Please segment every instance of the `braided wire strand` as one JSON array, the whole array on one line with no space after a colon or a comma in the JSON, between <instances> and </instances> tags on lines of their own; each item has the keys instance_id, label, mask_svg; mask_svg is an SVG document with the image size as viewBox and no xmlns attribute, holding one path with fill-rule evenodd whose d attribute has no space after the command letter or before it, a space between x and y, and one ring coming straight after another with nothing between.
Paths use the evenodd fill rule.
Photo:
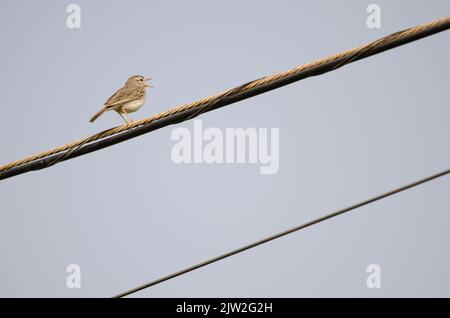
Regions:
<instances>
[{"instance_id":1,"label":"braided wire strand","mask_svg":"<svg viewBox=\"0 0 450 318\"><path fill-rule=\"evenodd\" d=\"M196 108L201 109L190 118L197 116L204 111L203 106L216 103L225 97L242 92L274 82L279 80L340 59L345 61L334 68L340 67L353 60L358 56L376 48L379 46L391 41L397 41L412 35L450 22L450 15L440 19L388 35L382 38L324 58L319 59L297 67L272 75L266 76L223 92L192 102L184 104L136 121L109 129L81 139L32 155L23 158L0 166L0 172L6 171L18 166L38 160L60 153L65 153L60 157L67 156L67 152L71 153L88 143L118 134L182 112ZM50 164L53 165L58 159Z\"/></svg>"}]
</instances>

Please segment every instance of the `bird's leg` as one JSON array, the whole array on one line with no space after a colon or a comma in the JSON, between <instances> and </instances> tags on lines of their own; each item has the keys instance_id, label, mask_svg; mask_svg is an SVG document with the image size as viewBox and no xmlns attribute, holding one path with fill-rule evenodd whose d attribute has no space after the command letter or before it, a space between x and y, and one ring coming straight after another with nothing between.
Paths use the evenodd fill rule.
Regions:
<instances>
[{"instance_id":1,"label":"bird's leg","mask_svg":"<svg viewBox=\"0 0 450 318\"><path fill-rule=\"evenodd\" d=\"M126 123L127 124L131 123L130 122L129 118L124 116L126 114L119 110L116 112L123 118Z\"/></svg>"},{"instance_id":2,"label":"bird's leg","mask_svg":"<svg viewBox=\"0 0 450 318\"><path fill-rule=\"evenodd\" d=\"M124 113L125 117L127 118L129 123L132 123L133 121L129 115L125 112Z\"/></svg>"}]
</instances>

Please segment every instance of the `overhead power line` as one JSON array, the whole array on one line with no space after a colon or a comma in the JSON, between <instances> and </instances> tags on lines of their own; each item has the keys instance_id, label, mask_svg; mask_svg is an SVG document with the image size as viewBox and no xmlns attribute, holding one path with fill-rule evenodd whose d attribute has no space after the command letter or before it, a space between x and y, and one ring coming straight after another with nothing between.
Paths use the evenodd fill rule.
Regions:
<instances>
[{"instance_id":1,"label":"overhead power line","mask_svg":"<svg viewBox=\"0 0 450 318\"><path fill-rule=\"evenodd\" d=\"M308 227L349 212L358 208L362 207L404 191L444 176L450 173L450 169L438 173L403 186L373 197L350 206L323 216L308 222L286 230L237 249L194 265L174 273L160 278L132 289L123 292L113 297L114 298L119 298L127 296L172 279L224 259L243 252L274 240L304 229Z\"/></svg>"},{"instance_id":2,"label":"overhead power line","mask_svg":"<svg viewBox=\"0 0 450 318\"><path fill-rule=\"evenodd\" d=\"M267 237L255 242L216 257L212 258L169 275L157 279L148 283L126 291L115 296L112 298L119 298L131 295L137 292L162 283L174 278L188 273L200 268L222 260L226 258L243 252L258 246L264 244L282 237L304 229L312 225L314 225L367 205L420 185L442 177L450 173L450 169L443 171L393 190L384 193L342 209L323 216L316 219L281 232Z\"/></svg>"},{"instance_id":3,"label":"overhead power line","mask_svg":"<svg viewBox=\"0 0 450 318\"><path fill-rule=\"evenodd\" d=\"M417 40L445 30L450 29L450 15L443 18L421 25L391 34L377 40L334 55L311 62L277 74L264 77L247 83L221 93L193 102L182 105L132 123L116 127L76 141L0 166L0 180L35 170L43 169L60 162L93 152L130 139L163 127L190 119L204 113L266 92L312 76L319 75L336 69L350 63Z\"/></svg>"}]
</instances>

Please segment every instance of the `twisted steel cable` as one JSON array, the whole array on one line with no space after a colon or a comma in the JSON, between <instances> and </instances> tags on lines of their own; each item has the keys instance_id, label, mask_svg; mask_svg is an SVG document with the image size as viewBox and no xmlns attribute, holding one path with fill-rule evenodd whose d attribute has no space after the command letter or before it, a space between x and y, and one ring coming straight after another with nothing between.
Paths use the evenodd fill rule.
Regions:
<instances>
[{"instance_id":1,"label":"twisted steel cable","mask_svg":"<svg viewBox=\"0 0 450 318\"><path fill-rule=\"evenodd\" d=\"M392 196L413 188L443 177L450 174L450 169L448 169L415 181L384 193L372 197L347 207L322 216L310 221L264 238L221 255L209 259L168 275L164 276L152 281L125 291L112 297L113 298L120 298L125 297L175 278L230 257L236 255L272 241L294 233L305 229L309 227L350 212L378 201Z\"/></svg>"},{"instance_id":2,"label":"twisted steel cable","mask_svg":"<svg viewBox=\"0 0 450 318\"><path fill-rule=\"evenodd\" d=\"M95 151L163 127L193 118L205 112L281 87L308 77L322 74L336 69L350 63L445 30L450 29L450 15L434 21L394 33L364 45L358 46L349 50L320 59L311 62L280 73L264 77L244 84L232 89L192 102L184 104L152 116L100 132L91 136L68 143L0 166L0 180L34 170L46 168L58 162L66 160Z\"/></svg>"}]
</instances>

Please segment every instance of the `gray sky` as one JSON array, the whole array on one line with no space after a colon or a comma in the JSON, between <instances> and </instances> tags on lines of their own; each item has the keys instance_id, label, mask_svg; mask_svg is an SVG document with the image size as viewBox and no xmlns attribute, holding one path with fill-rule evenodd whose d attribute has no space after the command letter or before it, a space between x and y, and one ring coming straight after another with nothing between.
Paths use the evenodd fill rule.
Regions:
<instances>
[{"instance_id":1,"label":"gray sky","mask_svg":"<svg viewBox=\"0 0 450 318\"><path fill-rule=\"evenodd\" d=\"M280 167L277 174L261 175L256 164L175 164L171 159L171 132L179 126L194 130L192 120L38 172L33 172L0 182L0 296L108 297L135 286L422 177L450 167L449 135L450 33L445 32L350 65L339 70L285 87L201 116L204 127L229 128L280 128ZM376 1L381 7L382 29L368 29L366 7L371 1L301 1L104 1L0 1L0 103L2 110L0 163L5 163L122 123L119 116L108 112L93 125L87 120L128 77L137 73L153 77L154 87L143 109L131 116L136 119L216 93L264 75L275 73L370 41L387 34L449 15L449 1ZM450 296L450 284L448 243L450 239L450 178L446 177L233 257L139 293L137 297L329 297ZM81 5L81 29L66 28L66 8L71 2ZM81 268L81 289L71 289L66 287L66 266L77 263ZM366 266L380 264L382 288L370 290L366 285Z\"/></svg>"}]
</instances>

